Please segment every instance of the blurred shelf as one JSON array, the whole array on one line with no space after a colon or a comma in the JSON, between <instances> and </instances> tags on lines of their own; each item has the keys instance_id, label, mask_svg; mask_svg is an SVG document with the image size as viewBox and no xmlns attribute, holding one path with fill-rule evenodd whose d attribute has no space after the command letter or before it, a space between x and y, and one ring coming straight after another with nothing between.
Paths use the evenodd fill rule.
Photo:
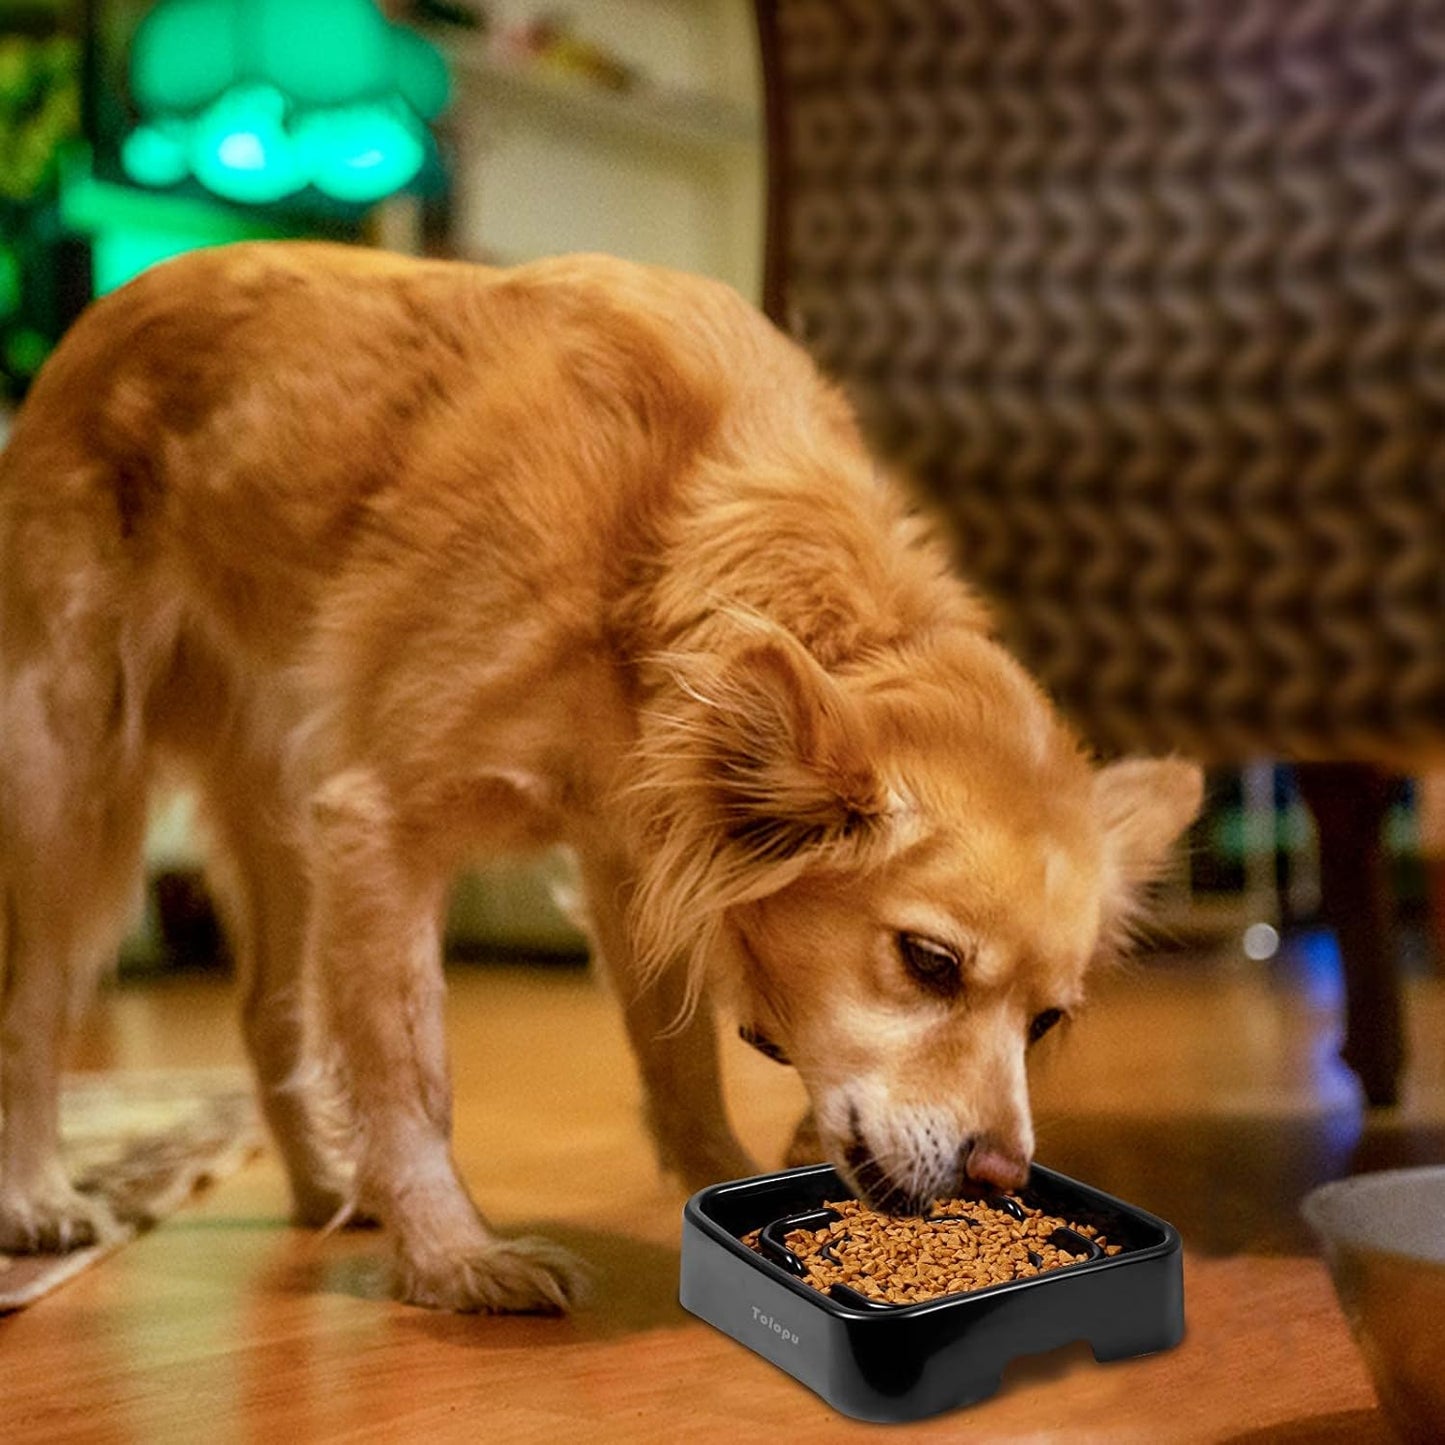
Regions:
<instances>
[{"instance_id":1,"label":"blurred shelf","mask_svg":"<svg viewBox=\"0 0 1445 1445\"><path fill-rule=\"evenodd\" d=\"M1253 897L1249 892L1188 894L1181 892L1159 898L1146 909L1140 932L1148 947L1157 951L1180 949L1204 949L1228 951L1243 959L1242 939L1245 931L1251 924L1274 921L1278 910L1277 899Z\"/></svg>"},{"instance_id":2,"label":"blurred shelf","mask_svg":"<svg viewBox=\"0 0 1445 1445\"><path fill-rule=\"evenodd\" d=\"M498 60L477 40L437 39L448 59L460 94L470 92L490 103L564 126L576 134L712 157L758 143L762 129L757 112L729 100L701 93L672 92L642 85L623 91L609 91L543 68Z\"/></svg>"}]
</instances>

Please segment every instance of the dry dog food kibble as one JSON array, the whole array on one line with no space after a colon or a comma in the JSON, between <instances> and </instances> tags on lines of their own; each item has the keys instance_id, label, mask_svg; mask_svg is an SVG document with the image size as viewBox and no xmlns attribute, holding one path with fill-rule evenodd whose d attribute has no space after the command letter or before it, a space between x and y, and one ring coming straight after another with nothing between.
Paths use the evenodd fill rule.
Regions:
<instances>
[{"instance_id":1,"label":"dry dog food kibble","mask_svg":"<svg viewBox=\"0 0 1445 1445\"><path fill-rule=\"evenodd\" d=\"M927 1217L897 1217L874 1212L853 1199L825 1205L841 1217L816 1230L798 1229L786 1234L786 1244L806 1268L805 1282L825 1293L835 1284L844 1284L870 1299L891 1304L909 1304L1035 1276L1042 1272L1080 1262L1087 1254L1053 1238L1061 1228L1086 1237L1110 1256L1121 1251L1090 1224L1078 1224L1011 1200L1004 1209L979 1199L943 1199ZM760 1231L752 1231L742 1242L757 1250Z\"/></svg>"}]
</instances>

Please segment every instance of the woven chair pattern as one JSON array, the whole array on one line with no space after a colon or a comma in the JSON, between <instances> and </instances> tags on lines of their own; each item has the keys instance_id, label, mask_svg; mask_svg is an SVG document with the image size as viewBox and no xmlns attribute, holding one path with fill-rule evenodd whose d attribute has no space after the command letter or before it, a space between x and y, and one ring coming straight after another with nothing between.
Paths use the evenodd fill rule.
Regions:
<instances>
[{"instance_id":1,"label":"woven chair pattern","mask_svg":"<svg viewBox=\"0 0 1445 1445\"><path fill-rule=\"evenodd\" d=\"M766 0L760 9L772 112L770 309L852 393L877 444L939 497L955 525L961 565L999 605L1009 640L1103 751L1179 749L1218 762L1260 753L1301 758L1408 758L1445 736L1445 4L1432 0Z\"/></svg>"}]
</instances>

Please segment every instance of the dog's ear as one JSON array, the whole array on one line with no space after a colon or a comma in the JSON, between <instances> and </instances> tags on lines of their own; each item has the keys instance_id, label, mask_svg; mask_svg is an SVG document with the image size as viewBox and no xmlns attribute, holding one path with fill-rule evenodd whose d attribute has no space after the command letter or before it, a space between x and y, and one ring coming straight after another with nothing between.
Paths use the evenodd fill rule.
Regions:
<instances>
[{"instance_id":1,"label":"dog's ear","mask_svg":"<svg viewBox=\"0 0 1445 1445\"><path fill-rule=\"evenodd\" d=\"M1160 875L1173 844L1199 813L1203 798L1203 776L1198 765L1175 759L1128 759L1103 766L1094 778L1095 799L1104 828L1106 843L1118 889L1126 895L1116 906L1127 911L1132 892Z\"/></svg>"},{"instance_id":2,"label":"dog's ear","mask_svg":"<svg viewBox=\"0 0 1445 1445\"><path fill-rule=\"evenodd\" d=\"M793 639L772 638L755 642L731 659L714 683L712 706L707 714L714 794L728 842L754 861L778 861L856 834L885 815L889 802L887 788L874 769L864 717L846 691Z\"/></svg>"},{"instance_id":3,"label":"dog's ear","mask_svg":"<svg viewBox=\"0 0 1445 1445\"><path fill-rule=\"evenodd\" d=\"M641 979L653 978L680 960L689 969L684 1018L701 995L704 972L729 909L771 895L795 879L830 845L866 849L890 844L894 797L874 768L870 729L856 700L790 634L770 628L751 637L723 659L673 656L665 659L678 695L675 704L658 714L654 733L638 751L635 781L626 796L646 845L638 850L643 866L628 915Z\"/></svg>"}]
</instances>

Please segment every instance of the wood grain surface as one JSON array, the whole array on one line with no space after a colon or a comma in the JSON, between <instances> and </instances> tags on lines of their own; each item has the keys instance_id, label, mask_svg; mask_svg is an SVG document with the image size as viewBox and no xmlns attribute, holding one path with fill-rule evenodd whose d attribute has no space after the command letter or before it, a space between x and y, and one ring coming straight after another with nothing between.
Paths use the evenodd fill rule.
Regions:
<instances>
[{"instance_id":1,"label":"wood grain surface","mask_svg":"<svg viewBox=\"0 0 1445 1445\"><path fill-rule=\"evenodd\" d=\"M585 1257L593 1268L593 1300L571 1319L446 1317L388 1301L379 1237L363 1231L323 1239L287 1226L280 1166L268 1156L34 1309L0 1320L0 1439L9 1442L612 1440L620 1441L847 1440L886 1430L888 1439L1371 1442L1390 1438L1323 1271L1295 1220L1298 1196L1317 1179L1382 1162L1445 1157L1445 992L1437 981L1412 986L1415 1060L1404 1107L1368 1125L1330 1051L1338 1027L1331 997L1286 971L1193 962L1142 966L1102 986L1093 1008L1042 1063L1035 1089L1043 1160L1172 1218L1186 1237L1187 1340L1169 1354L1099 1367L1082 1344L1016 1365L993 1400L916 1426L874 1427L845 1420L795 1382L680 1309L676 1299L681 1191L657 1175L639 1117L639 1095L617 1015L601 987L581 971L514 967L453 969L452 1018L460 1161L484 1211L511 1232L545 1232ZM229 1063L242 1057L225 982L195 979L112 989L91 1021L77 1063L86 1068ZM744 1140L765 1165L776 1162L803 1100L793 1075L731 1042L725 1050L731 1102Z\"/></svg>"}]
</instances>

